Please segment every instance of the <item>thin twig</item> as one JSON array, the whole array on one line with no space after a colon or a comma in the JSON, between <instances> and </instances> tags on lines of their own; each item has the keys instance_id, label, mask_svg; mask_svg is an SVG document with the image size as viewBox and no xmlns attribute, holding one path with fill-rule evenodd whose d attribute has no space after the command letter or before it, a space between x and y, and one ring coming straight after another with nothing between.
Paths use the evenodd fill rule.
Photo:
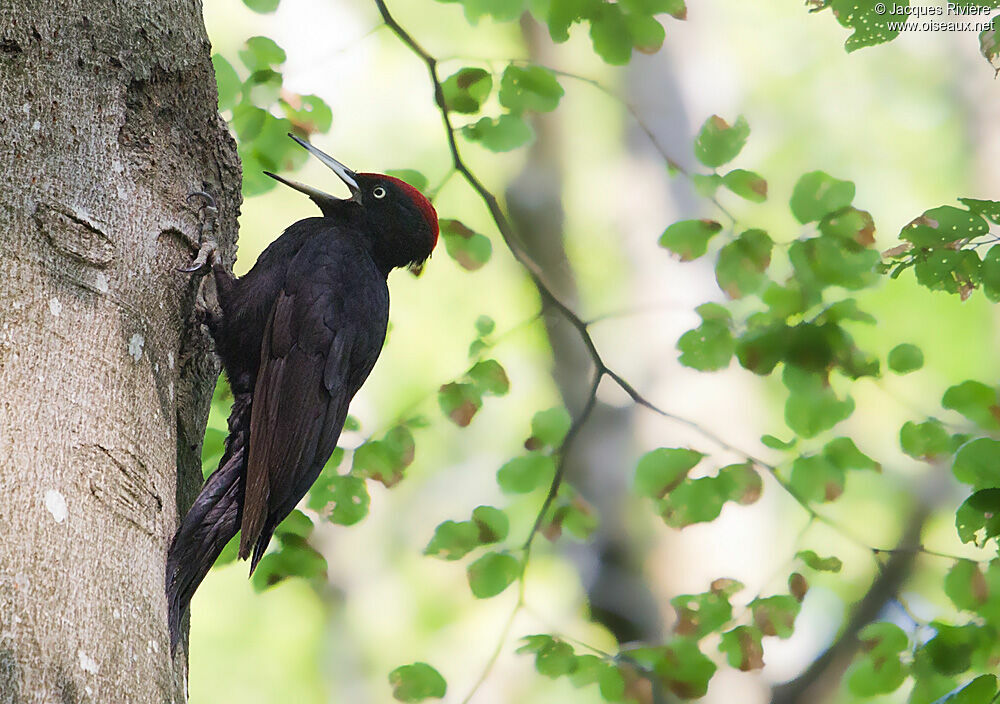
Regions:
<instances>
[{"instance_id":1,"label":"thin twig","mask_svg":"<svg viewBox=\"0 0 1000 704\"><path fill-rule=\"evenodd\" d=\"M514 622L517 615L524 605L523 599L519 597L504 626L498 639L497 644L490 657L485 664L479 676L473 686L462 700L462 704L468 704L481 687L485 682L499 658L511 630Z\"/></svg>"},{"instance_id":2,"label":"thin twig","mask_svg":"<svg viewBox=\"0 0 1000 704\"><path fill-rule=\"evenodd\" d=\"M597 382L605 375L618 386L637 404L663 417L690 428L721 448L738 455L769 473L809 516L828 525L857 544L876 554L883 550L866 544L832 519L818 512L779 473L776 466L736 447L712 431L694 421L662 409L637 391L633 385L606 364L589 331L589 325L546 284L540 268L522 247L511 223L494 195L465 164L457 143L450 111L444 99L442 84L437 71L438 60L424 49L392 16L383 0L374 1L387 27L396 34L405 45L425 63L433 86L435 100L440 112L454 168L476 192L487 207L501 237L514 258L525 270L539 291L543 306L555 309L578 333L593 362ZM530 544L562 480L562 474L558 470L526 545ZM687 173L664 150L633 108L622 101L666 160L682 173ZM616 94L596 80L562 71L556 73L584 81L621 101ZM926 554L958 560L963 558L925 550ZM591 406L596 400L596 383L586 405ZM584 418L582 413L573 423L576 431ZM564 448L560 448L560 458L565 456ZM569 434L564 443L572 439Z\"/></svg>"}]
</instances>

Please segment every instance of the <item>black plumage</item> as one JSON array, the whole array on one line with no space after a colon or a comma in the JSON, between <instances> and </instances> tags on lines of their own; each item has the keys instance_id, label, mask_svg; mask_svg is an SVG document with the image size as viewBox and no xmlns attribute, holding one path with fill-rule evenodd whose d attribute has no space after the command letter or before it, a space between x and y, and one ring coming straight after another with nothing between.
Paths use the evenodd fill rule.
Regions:
<instances>
[{"instance_id":1,"label":"black plumage","mask_svg":"<svg viewBox=\"0 0 1000 704\"><path fill-rule=\"evenodd\" d=\"M334 170L350 186L351 198L338 199L301 184L271 175L312 198L324 215L296 222L268 247L245 277L236 280L220 262L211 262L221 312L206 314L206 321L234 394L224 455L180 525L168 552L166 582L171 649L177 648L182 616L194 593L225 545L241 529L240 558L251 558L251 574L259 562L277 525L288 515L311 486L335 448L352 399L373 368L384 342L389 310L387 275L393 268L423 264L437 242L438 226L433 206L415 189L394 177L354 172L302 140L296 140Z\"/></svg>"}]
</instances>

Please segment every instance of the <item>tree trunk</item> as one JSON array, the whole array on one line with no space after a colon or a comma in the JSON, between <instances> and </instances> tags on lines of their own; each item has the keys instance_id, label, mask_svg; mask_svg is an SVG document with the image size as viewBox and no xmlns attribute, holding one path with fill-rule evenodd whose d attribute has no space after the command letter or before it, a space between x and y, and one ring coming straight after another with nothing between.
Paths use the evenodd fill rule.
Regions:
<instances>
[{"instance_id":1,"label":"tree trunk","mask_svg":"<svg viewBox=\"0 0 1000 704\"><path fill-rule=\"evenodd\" d=\"M586 545L571 548L571 554L581 572L593 618L607 627L620 642L654 642L660 638L662 617L641 572L642 560L626 527L628 483L620 459L628 456L633 444L634 407L617 408L598 401L588 422L568 458L566 479L594 506L600 519L599 527ZM505 192L509 210L526 250L543 273L546 282L563 301L578 309L578 285L564 246L564 214L562 200L562 166L560 113L537 114L532 121L537 138L529 149L526 166ZM586 404L594 372L594 363L580 336L559 311L548 308L543 316L554 359L552 375L567 408L575 418ZM551 44L544 28L526 14L520 23L531 59L542 65L552 65Z\"/></svg>"},{"instance_id":2,"label":"tree trunk","mask_svg":"<svg viewBox=\"0 0 1000 704\"><path fill-rule=\"evenodd\" d=\"M217 370L206 339L191 317L197 282L175 270L190 259L201 235L196 205L185 201L190 191L209 190L220 205L216 234L225 260L232 257L240 195L240 176L235 146L217 112L216 91L199 0L20 0L0 3L0 200L0 704L39 702L168 702L184 700L185 658L170 662L164 589L164 555L176 525L178 501L186 507L201 482L200 445Z\"/></svg>"}]
</instances>

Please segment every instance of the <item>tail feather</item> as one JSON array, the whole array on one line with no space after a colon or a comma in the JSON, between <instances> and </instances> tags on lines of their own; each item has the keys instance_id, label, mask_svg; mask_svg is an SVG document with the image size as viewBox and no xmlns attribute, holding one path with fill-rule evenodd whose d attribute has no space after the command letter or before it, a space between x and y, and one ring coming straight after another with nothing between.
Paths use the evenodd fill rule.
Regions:
<instances>
[{"instance_id":1,"label":"tail feather","mask_svg":"<svg viewBox=\"0 0 1000 704\"><path fill-rule=\"evenodd\" d=\"M229 420L230 432L222 459L218 468L209 478L181 523L169 549L166 568L166 588L171 652L175 652L181 634L181 621L192 597L225 546L239 530L242 510L244 477L247 455L250 419L250 395L237 395Z\"/></svg>"}]
</instances>

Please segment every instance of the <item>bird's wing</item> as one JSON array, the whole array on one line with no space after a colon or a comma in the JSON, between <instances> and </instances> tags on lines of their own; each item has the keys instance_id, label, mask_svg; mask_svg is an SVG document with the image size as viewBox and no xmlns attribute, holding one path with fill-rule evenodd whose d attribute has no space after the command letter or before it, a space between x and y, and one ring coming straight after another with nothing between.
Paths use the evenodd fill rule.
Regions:
<instances>
[{"instance_id":1,"label":"bird's wing","mask_svg":"<svg viewBox=\"0 0 1000 704\"><path fill-rule=\"evenodd\" d=\"M277 523L285 517L306 492L336 446L351 399L370 372L384 342L389 297L383 280L372 267L371 272L341 265L340 259L327 260L313 252L303 252L290 268L288 279L272 308L262 341L261 358L252 404L250 448L245 487L240 557L248 557L254 543L260 543L254 553L252 572Z\"/></svg>"}]
</instances>

